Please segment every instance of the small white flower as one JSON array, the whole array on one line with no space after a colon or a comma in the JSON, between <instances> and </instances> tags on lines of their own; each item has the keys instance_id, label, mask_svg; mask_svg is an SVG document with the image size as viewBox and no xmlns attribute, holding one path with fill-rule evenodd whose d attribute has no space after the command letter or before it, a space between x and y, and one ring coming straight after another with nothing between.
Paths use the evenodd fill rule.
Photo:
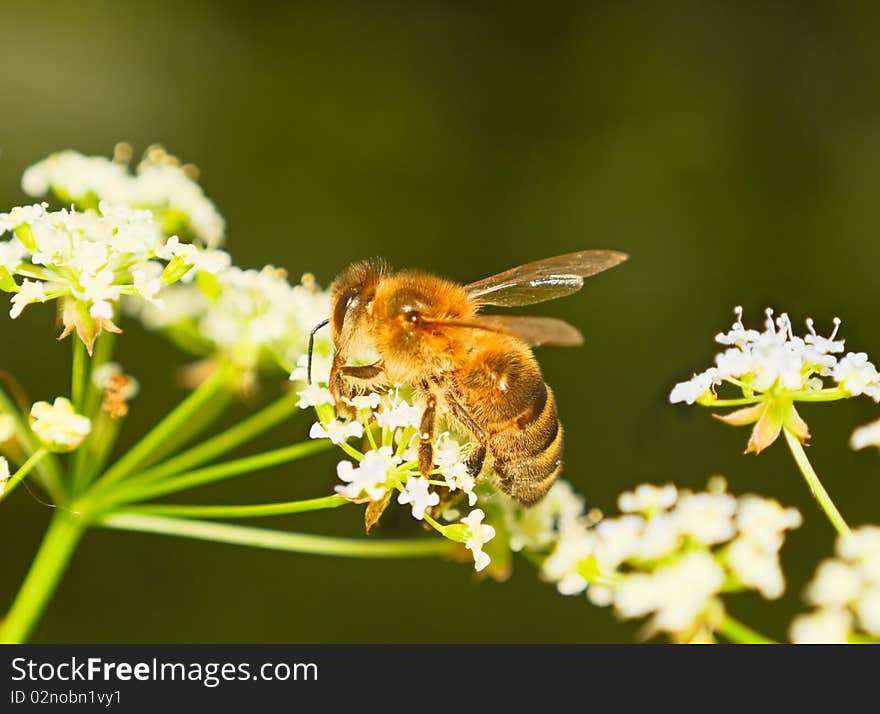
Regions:
<instances>
[{"instance_id":1,"label":"small white flower","mask_svg":"<svg viewBox=\"0 0 880 714\"><path fill-rule=\"evenodd\" d=\"M777 599L783 594L785 587L784 577L776 550L766 550L758 543L747 537L739 537L730 544L727 550L727 562L731 570L744 585L757 590L767 599Z\"/></svg>"},{"instance_id":2,"label":"small white flower","mask_svg":"<svg viewBox=\"0 0 880 714\"><path fill-rule=\"evenodd\" d=\"M21 315L26 305L36 302L45 302L47 298L44 287L42 282L24 279L19 288L19 291L12 296L11 301L12 307L9 314L12 319L15 319Z\"/></svg>"},{"instance_id":3,"label":"small white flower","mask_svg":"<svg viewBox=\"0 0 880 714\"><path fill-rule=\"evenodd\" d=\"M627 576L615 589L614 608L622 617L635 618L654 612L651 624L652 628L672 633L679 633L693 626L696 619L708 609L713 598L720 590L725 580L724 571L711 555L704 551L696 551L685 555L670 565L660 567L651 574L639 573Z\"/></svg>"},{"instance_id":4,"label":"small white flower","mask_svg":"<svg viewBox=\"0 0 880 714\"><path fill-rule=\"evenodd\" d=\"M395 457L390 447L383 447L377 450L367 452L356 468L348 461L342 461L337 466L337 475L348 485L335 487L336 492L347 498L358 499L365 493L370 500L376 501L381 498L386 492L388 476L400 462L399 458Z\"/></svg>"},{"instance_id":5,"label":"small white flower","mask_svg":"<svg viewBox=\"0 0 880 714\"><path fill-rule=\"evenodd\" d=\"M557 591L563 595L578 595L588 588L588 582L579 571L580 564L595 553L596 541L595 535L585 528L577 529L571 528L562 532L555 547L541 565L541 574L544 579L556 583Z\"/></svg>"},{"instance_id":6,"label":"small white flower","mask_svg":"<svg viewBox=\"0 0 880 714\"><path fill-rule=\"evenodd\" d=\"M857 450L863 449L869 446L880 447L880 419L856 429L851 436L850 445L852 449Z\"/></svg>"},{"instance_id":7,"label":"small white flower","mask_svg":"<svg viewBox=\"0 0 880 714\"><path fill-rule=\"evenodd\" d=\"M689 380L675 384L669 396L670 403L677 403L684 402L690 405L694 403L714 386L721 383L718 369L713 367L701 373L695 375Z\"/></svg>"},{"instance_id":8,"label":"small white flower","mask_svg":"<svg viewBox=\"0 0 880 714\"><path fill-rule=\"evenodd\" d=\"M681 544L682 536L681 524L674 514L668 513L662 513L653 517L644 525L634 557L640 560L650 561L660 559L678 549Z\"/></svg>"},{"instance_id":9,"label":"small white flower","mask_svg":"<svg viewBox=\"0 0 880 714\"><path fill-rule=\"evenodd\" d=\"M312 375L312 381L327 385L329 382L329 377L332 365L332 356L320 354L313 352ZM291 381L300 382L308 382L308 359L306 354L302 354L297 360L297 366L291 373L289 377Z\"/></svg>"},{"instance_id":10,"label":"small white flower","mask_svg":"<svg viewBox=\"0 0 880 714\"><path fill-rule=\"evenodd\" d=\"M353 397L343 397L342 401L352 407L358 410L367 410L371 411L377 408L382 402L382 396L379 394L374 392L364 395L357 395Z\"/></svg>"},{"instance_id":11,"label":"small white flower","mask_svg":"<svg viewBox=\"0 0 880 714\"><path fill-rule=\"evenodd\" d=\"M423 407L410 404L404 400L396 397L389 406L383 405L382 409L376 413L376 421L380 427L394 429L410 427L419 428L423 412Z\"/></svg>"},{"instance_id":12,"label":"small white flower","mask_svg":"<svg viewBox=\"0 0 880 714\"><path fill-rule=\"evenodd\" d=\"M863 587L863 578L855 568L839 560L829 559L821 563L805 593L806 598L811 604L827 607L844 607L858 599Z\"/></svg>"},{"instance_id":13,"label":"small white flower","mask_svg":"<svg viewBox=\"0 0 880 714\"><path fill-rule=\"evenodd\" d=\"M461 519L461 523L469 527L469 536L465 544L466 549L471 550L475 563L475 569L478 573L490 564L490 556L483 551L483 546L494 538L496 533L495 529L490 525L481 523L486 515L481 509L474 509L468 516Z\"/></svg>"},{"instance_id":14,"label":"small white flower","mask_svg":"<svg viewBox=\"0 0 880 714\"><path fill-rule=\"evenodd\" d=\"M460 443L445 431L435 441L433 451L435 465L443 476L450 491L462 490L468 497L469 506L473 507L477 501L477 495L474 490L476 486L476 479L468 471L465 456L465 451Z\"/></svg>"},{"instance_id":15,"label":"small white flower","mask_svg":"<svg viewBox=\"0 0 880 714\"><path fill-rule=\"evenodd\" d=\"M778 551L782 544L785 531L799 528L803 520L797 509L790 507L784 508L777 501L754 495L748 494L738 497L736 517L736 525L740 533L755 542L762 548L769 551Z\"/></svg>"},{"instance_id":16,"label":"small white flower","mask_svg":"<svg viewBox=\"0 0 880 714\"><path fill-rule=\"evenodd\" d=\"M880 586L875 586L866 590L862 595L856 605L855 610L861 626L866 632L875 637L880 637Z\"/></svg>"},{"instance_id":17,"label":"small white flower","mask_svg":"<svg viewBox=\"0 0 880 714\"><path fill-rule=\"evenodd\" d=\"M733 518L737 505L736 499L728 494L688 493L681 496L675 509L674 514L681 532L686 534L702 545L710 545L723 542L732 538L735 533Z\"/></svg>"},{"instance_id":18,"label":"small white flower","mask_svg":"<svg viewBox=\"0 0 880 714\"><path fill-rule=\"evenodd\" d=\"M678 497L678 492L674 484L667 484L663 486L656 486L652 484L641 484L635 490L624 492L618 497L618 506L621 511L627 513L650 513L671 508L675 503Z\"/></svg>"},{"instance_id":19,"label":"small white flower","mask_svg":"<svg viewBox=\"0 0 880 714\"><path fill-rule=\"evenodd\" d=\"M510 547L515 553L527 548L533 550L541 550L550 545L557 539L562 540L570 531L579 534L585 530L583 513L584 509L584 498L574 491L570 483L562 480L557 480L543 499L529 508L507 508L506 513L507 528L509 532Z\"/></svg>"},{"instance_id":20,"label":"small white flower","mask_svg":"<svg viewBox=\"0 0 880 714\"><path fill-rule=\"evenodd\" d=\"M76 413L70 401L65 398L57 397L52 405L43 401L33 404L31 411L31 428L34 433L47 448L54 451L69 451L78 447L89 433L91 429L91 423L89 419Z\"/></svg>"},{"instance_id":21,"label":"small white flower","mask_svg":"<svg viewBox=\"0 0 880 714\"><path fill-rule=\"evenodd\" d=\"M602 574L611 572L625 561L637 555L642 545L641 538L645 523L644 519L640 516L630 514L614 519L607 519L599 522L595 529L597 540L594 553Z\"/></svg>"},{"instance_id":22,"label":"small white flower","mask_svg":"<svg viewBox=\"0 0 880 714\"><path fill-rule=\"evenodd\" d=\"M333 404L333 399L331 393L326 387L322 387L318 383L314 382L305 387L297 393L300 398L296 404L300 408L312 407L324 404Z\"/></svg>"},{"instance_id":23,"label":"small white flower","mask_svg":"<svg viewBox=\"0 0 880 714\"><path fill-rule=\"evenodd\" d=\"M837 363L833 371L833 377L844 390L855 396L866 394L876 401L880 400L880 375L873 364L869 361L867 353L862 352L858 353L849 353Z\"/></svg>"},{"instance_id":24,"label":"small white flower","mask_svg":"<svg viewBox=\"0 0 880 714\"><path fill-rule=\"evenodd\" d=\"M398 496L397 502L402 505L407 503L412 504L412 516L418 520L423 520L427 509L428 508L439 504L440 499L438 494L430 492L428 480L423 477L408 476L402 492Z\"/></svg>"},{"instance_id":25,"label":"small white flower","mask_svg":"<svg viewBox=\"0 0 880 714\"><path fill-rule=\"evenodd\" d=\"M314 439L323 438L328 438L333 444L339 444L352 437L359 437L363 436L363 427L361 423L356 421L348 422L343 422L335 419L333 422L323 423L318 422L314 423L310 429L309 436Z\"/></svg>"},{"instance_id":26,"label":"small white flower","mask_svg":"<svg viewBox=\"0 0 880 714\"><path fill-rule=\"evenodd\" d=\"M789 631L789 637L794 644L843 644L847 643L852 624L852 616L846 609L821 609L809 614L798 616L793 622Z\"/></svg>"}]
</instances>

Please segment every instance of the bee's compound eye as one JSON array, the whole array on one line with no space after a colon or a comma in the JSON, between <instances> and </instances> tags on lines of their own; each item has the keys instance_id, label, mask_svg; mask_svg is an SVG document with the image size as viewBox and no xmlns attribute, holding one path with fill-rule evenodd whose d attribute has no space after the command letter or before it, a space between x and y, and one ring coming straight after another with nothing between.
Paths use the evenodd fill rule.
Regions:
<instances>
[{"instance_id":1,"label":"bee's compound eye","mask_svg":"<svg viewBox=\"0 0 880 714\"><path fill-rule=\"evenodd\" d=\"M358 306L360 299L360 291L357 289L352 289L341 295L334 308L334 325L338 331L342 328L346 315L349 309Z\"/></svg>"}]
</instances>

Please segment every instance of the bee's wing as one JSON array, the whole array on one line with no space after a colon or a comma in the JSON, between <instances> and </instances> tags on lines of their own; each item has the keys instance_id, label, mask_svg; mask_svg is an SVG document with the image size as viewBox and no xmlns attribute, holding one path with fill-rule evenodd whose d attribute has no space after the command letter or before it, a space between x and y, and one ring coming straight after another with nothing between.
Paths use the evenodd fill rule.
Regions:
<instances>
[{"instance_id":1,"label":"bee's wing","mask_svg":"<svg viewBox=\"0 0 880 714\"><path fill-rule=\"evenodd\" d=\"M615 266L627 259L627 254L611 250L587 250L562 255L522 265L465 286L469 297L481 305L517 306L537 303L571 294L581 289L584 279Z\"/></svg>"},{"instance_id":2,"label":"bee's wing","mask_svg":"<svg viewBox=\"0 0 880 714\"><path fill-rule=\"evenodd\" d=\"M576 327L560 319L549 317L494 315L478 315L461 321L434 321L433 324L462 329L483 330L505 334L513 336L532 346L546 345L565 346L577 346L583 344L583 336Z\"/></svg>"}]
</instances>

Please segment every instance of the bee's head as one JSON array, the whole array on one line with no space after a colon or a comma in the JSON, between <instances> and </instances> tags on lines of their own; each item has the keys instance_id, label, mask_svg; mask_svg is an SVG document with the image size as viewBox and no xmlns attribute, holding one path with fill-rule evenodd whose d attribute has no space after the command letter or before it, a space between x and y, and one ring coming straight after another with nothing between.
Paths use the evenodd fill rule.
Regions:
<instances>
[{"instance_id":1,"label":"bee's head","mask_svg":"<svg viewBox=\"0 0 880 714\"><path fill-rule=\"evenodd\" d=\"M352 264L334 281L330 289L331 295L331 304L330 323L334 341L349 339L362 326L376 292L379 282L388 272L387 266L379 260L371 260Z\"/></svg>"}]
</instances>

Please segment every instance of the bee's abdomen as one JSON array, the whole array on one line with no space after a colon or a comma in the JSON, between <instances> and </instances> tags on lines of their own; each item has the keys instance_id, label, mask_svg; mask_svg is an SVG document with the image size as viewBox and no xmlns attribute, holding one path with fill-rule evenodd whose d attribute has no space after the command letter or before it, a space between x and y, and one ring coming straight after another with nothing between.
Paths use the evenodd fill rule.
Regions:
<instances>
[{"instance_id":1,"label":"bee's abdomen","mask_svg":"<svg viewBox=\"0 0 880 714\"><path fill-rule=\"evenodd\" d=\"M542 498L558 476L562 468L563 430L558 418L554 394L541 379L533 388L534 399L520 415L490 437L489 448L494 458L494 466L501 488L524 505L532 505Z\"/></svg>"}]
</instances>

